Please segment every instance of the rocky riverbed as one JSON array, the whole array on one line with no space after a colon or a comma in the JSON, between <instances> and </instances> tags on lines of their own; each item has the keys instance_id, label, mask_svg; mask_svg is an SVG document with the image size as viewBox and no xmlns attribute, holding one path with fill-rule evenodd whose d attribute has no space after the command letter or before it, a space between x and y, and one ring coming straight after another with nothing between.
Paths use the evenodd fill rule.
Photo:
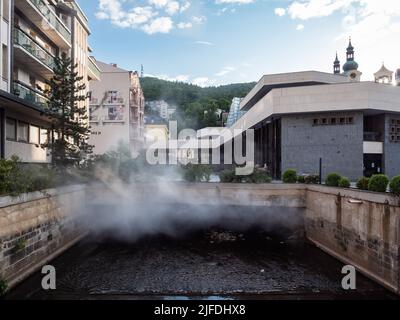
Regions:
<instances>
[{"instance_id":1,"label":"rocky riverbed","mask_svg":"<svg viewBox=\"0 0 400 320\"><path fill-rule=\"evenodd\" d=\"M341 288L342 264L306 242L298 235L266 232L254 229L246 232L237 232L219 229L200 230L177 238L164 236L146 237L132 243L116 241L108 237L101 239L89 237L52 262L57 272L57 289L53 291L44 291L41 287L41 274L37 273L9 293L6 299L189 299L193 298L210 299L237 299L241 298L260 299L331 299L374 298L391 299L397 297L360 274L357 278L357 291L345 291Z\"/></svg>"}]
</instances>

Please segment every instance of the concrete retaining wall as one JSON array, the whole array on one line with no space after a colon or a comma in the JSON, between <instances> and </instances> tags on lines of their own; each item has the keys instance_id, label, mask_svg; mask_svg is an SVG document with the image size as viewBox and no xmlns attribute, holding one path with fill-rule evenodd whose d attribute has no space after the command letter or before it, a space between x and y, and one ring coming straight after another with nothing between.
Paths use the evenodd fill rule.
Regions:
<instances>
[{"instance_id":1,"label":"concrete retaining wall","mask_svg":"<svg viewBox=\"0 0 400 320\"><path fill-rule=\"evenodd\" d=\"M382 194L353 190L315 186L308 186L306 194L305 231L308 239L323 250L347 264L353 265L361 272L391 290L399 294L400 282L399 264L400 254L400 213L399 198L386 194Z\"/></svg>"},{"instance_id":2,"label":"concrete retaining wall","mask_svg":"<svg viewBox=\"0 0 400 320\"><path fill-rule=\"evenodd\" d=\"M25 194L18 197L0 197L0 277L7 281L9 287L13 286L24 279L81 239L85 235L85 231L79 224L80 215L85 204L85 188L81 186L72 186L63 188Z\"/></svg>"},{"instance_id":3,"label":"concrete retaining wall","mask_svg":"<svg viewBox=\"0 0 400 320\"><path fill-rule=\"evenodd\" d=\"M204 205L230 205L259 207L267 214L280 215L292 210L292 216L300 218L300 223L304 225L306 237L323 250L347 264L354 265L358 270L396 293L400 294L400 199L391 195L314 185L298 185L268 184L264 185L207 183L202 184L180 183L159 183L155 184L140 184L127 189L107 189L103 186L93 187L86 192L83 187L73 187L50 191L46 194L36 193L25 195L21 198L0 198L0 275L12 285L22 280L41 266L78 241L86 232L80 223L82 209L85 205L120 204L126 199L133 199L132 203L137 205L139 200L157 206L169 203L187 204L189 208ZM22 240L25 245L19 251L14 250Z\"/></svg>"}]
</instances>

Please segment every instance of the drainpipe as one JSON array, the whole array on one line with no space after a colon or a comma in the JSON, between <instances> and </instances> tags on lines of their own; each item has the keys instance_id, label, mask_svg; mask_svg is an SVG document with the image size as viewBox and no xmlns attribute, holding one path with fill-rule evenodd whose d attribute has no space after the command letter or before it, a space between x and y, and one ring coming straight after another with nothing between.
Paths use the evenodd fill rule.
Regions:
<instances>
[{"instance_id":1,"label":"drainpipe","mask_svg":"<svg viewBox=\"0 0 400 320\"><path fill-rule=\"evenodd\" d=\"M6 131L5 127L6 127L5 115L5 111L4 109L0 109L0 130L1 128L0 137L1 141L0 142L0 158L3 159L5 158L5 148L6 138L5 140L6 135Z\"/></svg>"},{"instance_id":2,"label":"drainpipe","mask_svg":"<svg viewBox=\"0 0 400 320\"><path fill-rule=\"evenodd\" d=\"M322 158L320 158L319 161L319 184L322 185Z\"/></svg>"},{"instance_id":3,"label":"drainpipe","mask_svg":"<svg viewBox=\"0 0 400 320\"><path fill-rule=\"evenodd\" d=\"M10 39L9 40L9 78L8 76L9 82L9 92L13 94L14 72L13 73L14 65L14 15L15 11L14 0L10 0L9 7L10 5L10 13L9 30L10 28L9 35Z\"/></svg>"}]
</instances>

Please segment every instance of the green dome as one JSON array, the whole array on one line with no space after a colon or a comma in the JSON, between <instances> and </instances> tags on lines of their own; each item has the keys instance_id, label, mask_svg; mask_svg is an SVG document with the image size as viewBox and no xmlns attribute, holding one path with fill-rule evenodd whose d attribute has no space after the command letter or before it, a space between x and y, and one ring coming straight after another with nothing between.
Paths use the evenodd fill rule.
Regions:
<instances>
[{"instance_id":1,"label":"green dome","mask_svg":"<svg viewBox=\"0 0 400 320\"><path fill-rule=\"evenodd\" d=\"M357 70L358 68L358 63L354 61L347 61L343 66L343 70L346 72L354 70Z\"/></svg>"}]
</instances>

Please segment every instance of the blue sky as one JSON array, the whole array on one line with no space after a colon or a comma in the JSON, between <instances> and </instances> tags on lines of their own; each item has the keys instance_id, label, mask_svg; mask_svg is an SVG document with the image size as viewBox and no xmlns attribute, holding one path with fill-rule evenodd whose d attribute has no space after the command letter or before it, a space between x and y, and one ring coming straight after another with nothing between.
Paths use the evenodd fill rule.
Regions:
<instances>
[{"instance_id":1,"label":"blue sky","mask_svg":"<svg viewBox=\"0 0 400 320\"><path fill-rule=\"evenodd\" d=\"M215 85L239 82L256 81L264 74L306 70L332 71L332 63L337 49L341 63L345 63L345 51L350 35L356 50L356 59L363 74L362 80L371 80L373 72L379 69L384 60L387 67L393 71L400 66L400 0L193 0L77 0L88 16L92 33L90 40L96 58L105 62L116 63L124 69L139 70L142 63L146 74L166 79L186 81L202 85Z\"/></svg>"}]
</instances>

